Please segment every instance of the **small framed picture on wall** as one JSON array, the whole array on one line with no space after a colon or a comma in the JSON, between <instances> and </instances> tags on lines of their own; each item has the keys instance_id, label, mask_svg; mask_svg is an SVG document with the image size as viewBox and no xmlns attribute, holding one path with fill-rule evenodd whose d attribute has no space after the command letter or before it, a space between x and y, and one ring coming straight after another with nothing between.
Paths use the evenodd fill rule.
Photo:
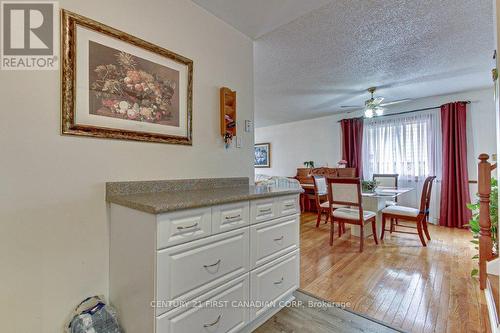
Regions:
<instances>
[{"instance_id":1,"label":"small framed picture on wall","mask_svg":"<svg viewBox=\"0 0 500 333\"><path fill-rule=\"evenodd\" d=\"M259 144L255 144L254 149L255 158L254 159L254 167L257 168L270 168L271 164L271 152L270 143L261 143Z\"/></svg>"}]
</instances>

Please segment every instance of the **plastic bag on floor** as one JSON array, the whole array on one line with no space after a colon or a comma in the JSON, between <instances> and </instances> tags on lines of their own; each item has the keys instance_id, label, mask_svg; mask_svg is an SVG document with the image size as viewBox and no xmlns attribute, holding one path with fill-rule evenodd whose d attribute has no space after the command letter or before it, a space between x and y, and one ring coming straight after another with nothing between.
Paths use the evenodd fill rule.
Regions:
<instances>
[{"instance_id":1,"label":"plastic bag on floor","mask_svg":"<svg viewBox=\"0 0 500 333\"><path fill-rule=\"evenodd\" d=\"M95 296L87 298L76 307L66 328L66 333L120 333L122 332L119 327L116 313L112 307L106 304L101 296Z\"/></svg>"}]
</instances>

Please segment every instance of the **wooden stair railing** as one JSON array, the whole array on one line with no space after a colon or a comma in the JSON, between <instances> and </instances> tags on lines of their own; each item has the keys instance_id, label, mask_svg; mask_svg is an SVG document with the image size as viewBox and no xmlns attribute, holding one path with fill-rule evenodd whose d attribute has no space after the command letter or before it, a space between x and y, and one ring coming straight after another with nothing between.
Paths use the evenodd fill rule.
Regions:
<instances>
[{"instance_id":1,"label":"wooden stair railing","mask_svg":"<svg viewBox=\"0 0 500 333\"><path fill-rule=\"evenodd\" d=\"M491 235L490 204L491 182L491 173L496 168L496 164L492 165L488 160L490 155L482 153L479 157L478 172L478 193L480 205L479 216L480 233L479 238L479 273L480 289L484 290L486 288L487 280L487 262L493 257L493 253L492 249L493 245Z\"/></svg>"}]
</instances>

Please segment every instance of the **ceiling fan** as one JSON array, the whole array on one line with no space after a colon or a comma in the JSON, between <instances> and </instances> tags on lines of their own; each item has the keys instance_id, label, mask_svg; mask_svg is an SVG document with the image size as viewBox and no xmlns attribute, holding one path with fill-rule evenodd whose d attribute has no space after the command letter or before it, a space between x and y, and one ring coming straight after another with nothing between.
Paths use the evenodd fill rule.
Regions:
<instances>
[{"instance_id":1,"label":"ceiling fan","mask_svg":"<svg viewBox=\"0 0 500 333\"><path fill-rule=\"evenodd\" d=\"M341 108L351 108L360 109L364 108L364 114L366 118L371 118L376 115L376 116L382 116L385 110L385 106L393 105L409 101L412 99L404 99L390 102L382 103L384 99L383 97L378 97L374 98L374 94L376 90L376 87L371 87L366 90L371 94L371 98L365 101L365 106L356 105L358 106L341 106Z\"/></svg>"}]
</instances>

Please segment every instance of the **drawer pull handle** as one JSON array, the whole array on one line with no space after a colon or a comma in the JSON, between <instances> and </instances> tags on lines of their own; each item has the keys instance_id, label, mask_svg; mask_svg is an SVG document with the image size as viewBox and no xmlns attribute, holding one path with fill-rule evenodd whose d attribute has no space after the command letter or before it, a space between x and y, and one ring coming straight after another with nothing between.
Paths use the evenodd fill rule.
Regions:
<instances>
[{"instance_id":1,"label":"drawer pull handle","mask_svg":"<svg viewBox=\"0 0 500 333\"><path fill-rule=\"evenodd\" d=\"M208 268L216 266L220 264L221 260L220 258L216 263L209 265L203 265L204 268Z\"/></svg>"},{"instance_id":2,"label":"drawer pull handle","mask_svg":"<svg viewBox=\"0 0 500 333\"><path fill-rule=\"evenodd\" d=\"M278 285L284 282L284 278L282 277L280 281L274 282L275 285Z\"/></svg>"},{"instance_id":3,"label":"drawer pull handle","mask_svg":"<svg viewBox=\"0 0 500 333\"><path fill-rule=\"evenodd\" d=\"M273 240L275 241L280 241L284 239L284 236L282 236L280 237Z\"/></svg>"},{"instance_id":4,"label":"drawer pull handle","mask_svg":"<svg viewBox=\"0 0 500 333\"><path fill-rule=\"evenodd\" d=\"M218 324L222 316L222 314L220 314L216 320L212 323L208 324L204 324L203 327L206 328L214 326Z\"/></svg>"},{"instance_id":5,"label":"drawer pull handle","mask_svg":"<svg viewBox=\"0 0 500 333\"><path fill-rule=\"evenodd\" d=\"M188 226L178 226L177 229L180 230L190 229L194 228L198 226L198 223L195 223L195 224Z\"/></svg>"},{"instance_id":6,"label":"drawer pull handle","mask_svg":"<svg viewBox=\"0 0 500 333\"><path fill-rule=\"evenodd\" d=\"M270 208L266 209L260 209L259 212L262 213L267 213L272 211L272 209Z\"/></svg>"},{"instance_id":7,"label":"drawer pull handle","mask_svg":"<svg viewBox=\"0 0 500 333\"><path fill-rule=\"evenodd\" d=\"M293 204L286 204L285 207L288 208L292 208L296 205L292 203Z\"/></svg>"},{"instance_id":8,"label":"drawer pull handle","mask_svg":"<svg viewBox=\"0 0 500 333\"><path fill-rule=\"evenodd\" d=\"M225 219L227 220L231 220L236 219L241 217L241 216L239 213L238 215L230 216L226 216Z\"/></svg>"}]
</instances>

